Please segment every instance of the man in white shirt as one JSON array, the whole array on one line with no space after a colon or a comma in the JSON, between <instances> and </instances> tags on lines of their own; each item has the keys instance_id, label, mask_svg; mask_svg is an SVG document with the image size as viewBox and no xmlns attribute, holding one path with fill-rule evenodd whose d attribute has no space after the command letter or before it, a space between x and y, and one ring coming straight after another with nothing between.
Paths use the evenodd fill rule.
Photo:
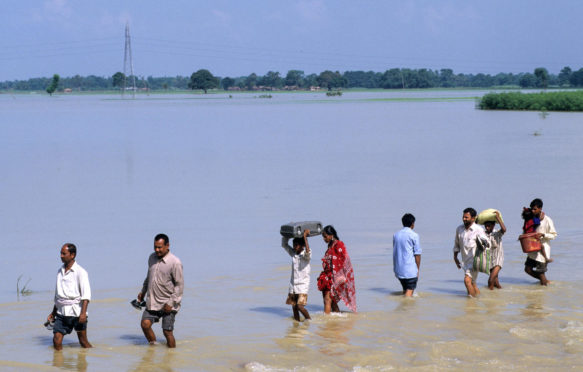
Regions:
<instances>
[{"instance_id":1,"label":"man in white shirt","mask_svg":"<svg viewBox=\"0 0 583 372\"><path fill-rule=\"evenodd\" d=\"M54 322L53 329L53 345L56 350L62 350L62 341L65 334L71 333L73 329L77 332L78 338L80 343L83 348L90 348L92 347L87 338L87 308L91 298L91 292L88 275L87 271L75 262L77 248L73 243L68 243L62 246L60 255L63 265L59 270L57 274L56 286L54 299L55 303L52 311L47 318L50 323Z\"/></svg>"},{"instance_id":2,"label":"man in white shirt","mask_svg":"<svg viewBox=\"0 0 583 372\"><path fill-rule=\"evenodd\" d=\"M540 224L536 229L537 237L540 241L545 254L543 255L541 251L529 252L525 264L525 272L529 275L539 280L541 285L547 285L549 282L546 277L547 265L547 258L550 263L551 248L549 242L556 238L557 234L552 219L542 212L543 203L541 199L536 198L531 202L530 207L535 217L540 218Z\"/></svg>"},{"instance_id":3,"label":"man in white shirt","mask_svg":"<svg viewBox=\"0 0 583 372\"><path fill-rule=\"evenodd\" d=\"M482 245L489 246L488 239L482 226L475 224L477 213L472 207L464 209L462 218L463 224L457 227L456 232L453 250L453 256L456 266L464 271L464 283L466 287L468 295L475 298L480 292L476 284L476 280L479 272L473 268L473 262L479 238ZM457 255L461 252L462 262L460 262Z\"/></svg>"}]
</instances>

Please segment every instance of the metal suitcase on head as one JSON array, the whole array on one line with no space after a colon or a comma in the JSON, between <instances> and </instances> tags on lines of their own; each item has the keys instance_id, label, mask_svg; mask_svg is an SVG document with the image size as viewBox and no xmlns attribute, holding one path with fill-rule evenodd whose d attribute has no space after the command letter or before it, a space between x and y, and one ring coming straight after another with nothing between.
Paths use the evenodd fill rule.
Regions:
<instances>
[{"instance_id":1,"label":"metal suitcase on head","mask_svg":"<svg viewBox=\"0 0 583 372\"><path fill-rule=\"evenodd\" d=\"M280 230L280 234L285 237L294 238L299 237L303 237L304 232L306 229L310 230L309 236L315 236L321 234L323 228L321 222L317 221L303 221L299 222L292 222L282 225Z\"/></svg>"}]
</instances>

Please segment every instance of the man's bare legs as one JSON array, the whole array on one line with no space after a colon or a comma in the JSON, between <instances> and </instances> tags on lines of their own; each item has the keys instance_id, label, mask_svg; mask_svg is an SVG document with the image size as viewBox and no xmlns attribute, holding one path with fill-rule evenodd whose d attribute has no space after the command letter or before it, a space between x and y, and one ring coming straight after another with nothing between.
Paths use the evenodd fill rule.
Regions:
<instances>
[{"instance_id":1,"label":"man's bare legs","mask_svg":"<svg viewBox=\"0 0 583 372\"><path fill-rule=\"evenodd\" d=\"M501 269L500 265L496 265L495 267L491 269L490 274L488 281L488 287L491 291L495 287L500 289L502 288L499 283L498 278L498 274Z\"/></svg>"},{"instance_id":2,"label":"man's bare legs","mask_svg":"<svg viewBox=\"0 0 583 372\"><path fill-rule=\"evenodd\" d=\"M64 335L61 333L54 333L53 338L53 345L56 351L57 350L62 350L62 343Z\"/></svg>"},{"instance_id":3,"label":"man's bare legs","mask_svg":"<svg viewBox=\"0 0 583 372\"><path fill-rule=\"evenodd\" d=\"M154 344L156 342L156 338L155 334L152 329L152 322L148 319L143 319L141 322L141 327L144 334L146 338L150 344Z\"/></svg>"},{"instance_id":4,"label":"man's bare legs","mask_svg":"<svg viewBox=\"0 0 583 372\"><path fill-rule=\"evenodd\" d=\"M167 330L163 330L163 333L167 341L167 347L170 348L174 348L176 347L176 343L175 339L173 335L173 331Z\"/></svg>"},{"instance_id":5,"label":"man's bare legs","mask_svg":"<svg viewBox=\"0 0 583 372\"><path fill-rule=\"evenodd\" d=\"M78 339L82 348L90 348L94 347L89 343L86 331L77 331ZM56 351L57 350L62 350L62 343L64 336L62 333L56 332L58 333L54 333L53 338L53 345Z\"/></svg>"},{"instance_id":6,"label":"man's bare legs","mask_svg":"<svg viewBox=\"0 0 583 372\"><path fill-rule=\"evenodd\" d=\"M477 297L480 293L480 292L475 282L473 281L471 276L467 275L465 275L464 279L464 283L466 287L468 295L472 297Z\"/></svg>"},{"instance_id":7,"label":"man's bare legs","mask_svg":"<svg viewBox=\"0 0 583 372\"><path fill-rule=\"evenodd\" d=\"M541 285L546 286L549 282L546 277L547 276L543 273L538 273L534 271L533 270L531 267L527 266L525 266L525 272L529 275L539 280Z\"/></svg>"},{"instance_id":8,"label":"man's bare legs","mask_svg":"<svg viewBox=\"0 0 583 372\"><path fill-rule=\"evenodd\" d=\"M414 290L410 289L406 289L408 290L404 290L403 293L405 297L412 297L413 295Z\"/></svg>"},{"instance_id":9,"label":"man's bare legs","mask_svg":"<svg viewBox=\"0 0 583 372\"><path fill-rule=\"evenodd\" d=\"M89 343L87 336L87 331L85 330L81 331L77 331L78 340L83 348L90 348L94 347Z\"/></svg>"}]
</instances>

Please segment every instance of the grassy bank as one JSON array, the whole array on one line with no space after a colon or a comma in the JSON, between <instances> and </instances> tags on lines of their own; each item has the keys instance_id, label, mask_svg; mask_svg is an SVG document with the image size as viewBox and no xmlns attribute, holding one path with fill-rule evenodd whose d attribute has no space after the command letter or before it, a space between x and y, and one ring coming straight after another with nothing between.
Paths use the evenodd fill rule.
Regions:
<instances>
[{"instance_id":1,"label":"grassy bank","mask_svg":"<svg viewBox=\"0 0 583 372\"><path fill-rule=\"evenodd\" d=\"M478 105L479 109L492 110L521 110L544 111L583 111L583 91L567 91L551 92L529 93L514 92L500 93L490 93L483 96Z\"/></svg>"}]
</instances>

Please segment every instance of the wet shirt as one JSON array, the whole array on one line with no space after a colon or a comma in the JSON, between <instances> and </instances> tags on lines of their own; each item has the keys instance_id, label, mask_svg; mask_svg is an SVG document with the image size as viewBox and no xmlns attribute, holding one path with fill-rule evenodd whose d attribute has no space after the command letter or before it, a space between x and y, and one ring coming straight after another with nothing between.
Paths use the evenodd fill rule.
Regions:
<instances>
[{"instance_id":1,"label":"wet shirt","mask_svg":"<svg viewBox=\"0 0 583 372\"><path fill-rule=\"evenodd\" d=\"M418 274L418 268L415 259L415 255L421 255L422 251L420 246L418 234L408 227L405 227L393 235L393 265L395 276L402 279L415 278Z\"/></svg>"},{"instance_id":2,"label":"wet shirt","mask_svg":"<svg viewBox=\"0 0 583 372\"><path fill-rule=\"evenodd\" d=\"M473 223L467 230L463 224L457 227L455 237L453 252L461 252L461 263L464 270L472 269L473 265L473 260L477 246L476 238L481 237L484 241L489 241L482 226L475 223Z\"/></svg>"},{"instance_id":3,"label":"wet shirt","mask_svg":"<svg viewBox=\"0 0 583 372\"><path fill-rule=\"evenodd\" d=\"M292 259L292 268L289 289L289 293L300 294L308 294L310 281L310 272L311 268L310 264L311 256L311 250L308 254L305 248L300 254L296 254L295 250L288 243L289 239L284 237L282 239L282 246L290 256Z\"/></svg>"},{"instance_id":4,"label":"wet shirt","mask_svg":"<svg viewBox=\"0 0 583 372\"><path fill-rule=\"evenodd\" d=\"M87 271L76 262L74 262L70 270L66 271L64 265L60 268L57 274L55 294L54 300L57 310L57 314L64 316L71 316L78 317L81 313L81 300L91 300L91 290Z\"/></svg>"},{"instance_id":5,"label":"wet shirt","mask_svg":"<svg viewBox=\"0 0 583 372\"><path fill-rule=\"evenodd\" d=\"M174 311L179 311L184 288L183 269L182 264L180 260L169 251L164 257L160 258L153 252L148 259L148 273L143 285L141 293L147 294L146 307L149 310L158 311L162 310L165 304L171 305Z\"/></svg>"}]
</instances>

